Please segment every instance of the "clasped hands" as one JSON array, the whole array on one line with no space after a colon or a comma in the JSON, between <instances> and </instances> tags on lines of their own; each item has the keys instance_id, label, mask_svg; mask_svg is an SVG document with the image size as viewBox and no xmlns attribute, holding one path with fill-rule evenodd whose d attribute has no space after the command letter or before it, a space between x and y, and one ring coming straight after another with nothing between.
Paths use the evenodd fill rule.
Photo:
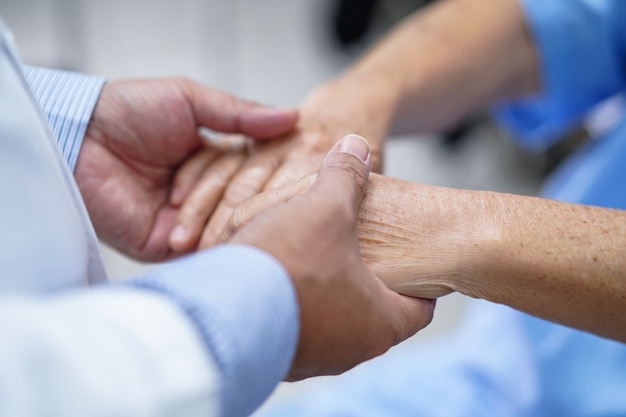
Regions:
<instances>
[{"instance_id":1,"label":"clasped hands","mask_svg":"<svg viewBox=\"0 0 626 417\"><path fill-rule=\"evenodd\" d=\"M372 162L379 155L356 136L349 136L333 147L321 140L309 142L288 136L299 118L294 110L271 109L207 88L187 79L174 78L160 80L114 81L105 85L89 125L75 171L76 180L97 233L101 239L126 254L138 259L153 261L165 260L194 249L221 242L253 245L271 254L284 265L292 278L300 306L300 340L289 378L299 379L315 375L340 373L363 361L382 353L427 325L432 318L434 301L403 296L388 289L364 262L364 258L375 266L377 260L361 254L355 226ZM197 130L203 126L219 132L240 133L258 138L284 137L261 145L253 153L221 152L205 146ZM306 133L308 119L303 117L293 135L299 136L331 134L325 124L315 133ZM247 210L241 211L240 205L267 187L276 191L251 200ZM277 187L291 180L319 170L319 174L281 189ZM187 236L177 226L185 225ZM238 222L230 220L235 211Z\"/></svg>"},{"instance_id":2,"label":"clasped hands","mask_svg":"<svg viewBox=\"0 0 626 417\"><path fill-rule=\"evenodd\" d=\"M294 130L270 141L242 140L241 136L227 135L221 138L222 148L229 149L220 153L210 146L201 149L181 165L175 175L169 204L180 209L175 225L169 239L170 248L180 254L210 247L228 241L232 234L260 212L306 191L315 180L319 168L326 153L350 128L352 119L338 116L342 112L328 103L326 91L312 93L301 108L299 120ZM451 209L458 202L460 191L409 183L396 179L374 174L370 177L366 195L358 214L358 234L361 253L368 265L387 286L397 292L411 296L434 299L454 291L447 279L459 252L451 245L448 223L454 220L453 216L444 216L440 206L449 200ZM373 170L380 171L382 154L379 150L370 155ZM364 131L377 132L365 119L359 123L367 127ZM381 142L375 136L373 143ZM431 213L428 218L418 217Z\"/></svg>"}]
</instances>

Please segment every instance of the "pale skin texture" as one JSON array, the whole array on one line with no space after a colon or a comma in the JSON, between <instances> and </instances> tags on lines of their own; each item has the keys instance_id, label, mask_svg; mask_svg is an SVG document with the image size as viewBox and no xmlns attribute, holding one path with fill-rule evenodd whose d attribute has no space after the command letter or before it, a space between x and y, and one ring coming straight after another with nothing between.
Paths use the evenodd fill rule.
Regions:
<instances>
[{"instance_id":1,"label":"pale skin texture","mask_svg":"<svg viewBox=\"0 0 626 417\"><path fill-rule=\"evenodd\" d=\"M317 375L337 374L346 371L361 362L384 353L387 349L411 336L429 323L433 316L434 301L406 297L389 290L365 263L360 253L356 230L357 213L367 184L371 160L366 142L355 136L349 136L332 149L322 165L319 175L308 191L256 213L254 218L228 239L232 243L253 245L268 252L281 262L292 278L298 297L300 312L300 328L298 348L288 379L295 380Z\"/></svg>"},{"instance_id":2,"label":"pale skin texture","mask_svg":"<svg viewBox=\"0 0 626 417\"><path fill-rule=\"evenodd\" d=\"M325 153L339 138L348 133L357 133L367 138L372 151L373 171L380 172L385 140L390 133L439 131L449 127L469 113L498 100L530 93L539 89L538 69L533 44L527 32L522 12L516 0L447 0L437 2L402 22L352 66L337 78L314 89L300 106L300 118L296 131L270 143L257 145L255 150L238 169L224 170L217 166L208 166L203 177L219 176L232 179L224 193L219 190L199 192L180 192L173 204L185 203L177 221L179 233L170 235L170 245L173 250L181 252L193 250L199 242L201 246L215 244L224 225L235 208L260 191L277 187L316 171ZM179 182L185 191L199 175L186 175L182 169Z\"/></svg>"},{"instance_id":3,"label":"pale skin texture","mask_svg":"<svg viewBox=\"0 0 626 417\"><path fill-rule=\"evenodd\" d=\"M390 179L374 178L362 207L360 225L360 240L364 258L392 288L409 294L436 297L453 291L506 304L542 317L626 342L626 320L622 311L626 301L623 255L626 251L624 213L505 194L481 193L407 184ZM472 111L499 101L531 94L541 89L536 52L517 0L443 0L406 19L342 75L315 90L303 104L301 124L307 128L294 136L293 152L299 155L301 164L291 170L292 179L319 161L316 154L307 150L322 149L334 140L333 130L356 130L370 141L373 154L381 154L387 133L412 131L441 131ZM197 194L187 198L188 212L197 214L194 220L179 218L201 230L214 209ZM223 228L223 218L211 219L200 241L200 247L217 242ZM286 162L274 174L288 171L289 159L280 157ZM193 247L198 241L190 238L181 248ZM237 211L231 225L246 217ZM306 120L318 120L318 127L304 124ZM315 138L314 145L306 139Z\"/></svg>"},{"instance_id":4,"label":"pale skin texture","mask_svg":"<svg viewBox=\"0 0 626 417\"><path fill-rule=\"evenodd\" d=\"M454 291L473 297L504 304L543 318L620 341L626 342L626 225L626 211L571 204L544 199L500 193L463 190L412 183L388 177L372 175L358 215L358 237L363 258L373 271L393 290L411 296L430 298L440 297ZM238 208L222 233L222 239L226 239L260 210L291 198L309 187L315 179L314 175L281 188L259 195Z\"/></svg>"}]
</instances>

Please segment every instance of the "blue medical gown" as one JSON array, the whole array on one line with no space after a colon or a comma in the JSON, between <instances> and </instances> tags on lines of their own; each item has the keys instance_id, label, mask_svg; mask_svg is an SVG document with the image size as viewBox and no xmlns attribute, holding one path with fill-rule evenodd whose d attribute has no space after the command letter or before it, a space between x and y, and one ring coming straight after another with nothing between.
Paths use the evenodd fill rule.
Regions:
<instances>
[{"instance_id":1,"label":"blue medical gown","mask_svg":"<svg viewBox=\"0 0 626 417\"><path fill-rule=\"evenodd\" d=\"M364 364L347 374L335 378L313 392L265 409L263 416L367 417L372 416L493 417L626 416L626 345L541 320L499 305L473 299L459 329L451 335L430 344L394 352ZM531 149L541 149L553 143L563 131L575 123L600 101L624 91L626 86L626 0L521 0L538 50L543 79L543 93L539 96L499 106L495 113L522 146ZM572 202L626 209L626 121L622 121L612 131L592 141L561 165L543 187L543 196Z\"/></svg>"}]
</instances>

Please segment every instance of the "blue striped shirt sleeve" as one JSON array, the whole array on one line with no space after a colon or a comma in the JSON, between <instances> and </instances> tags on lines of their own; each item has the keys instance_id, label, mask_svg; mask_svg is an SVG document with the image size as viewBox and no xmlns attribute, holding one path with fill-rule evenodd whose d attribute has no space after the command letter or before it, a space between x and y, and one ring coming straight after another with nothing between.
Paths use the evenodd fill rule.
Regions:
<instances>
[{"instance_id":1,"label":"blue striped shirt sleeve","mask_svg":"<svg viewBox=\"0 0 626 417\"><path fill-rule=\"evenodd\" d=\"M52 133L57 142L62 155L72 172L74 170L83 139L90 119L105 81L103 78L74 72L23 66L24 75L49 124Z\"/></svg>"},{"instance_id":2,"label":"blue striped shirt sleeve","mask_svg":"<svg viewBox=\"0 0 626 417\"><path fill-rule=\"evenodd\" d=\"M289 276L281 264L264 252L252 247L239 245L223 245L208 251L204 251L149 270L139 277L130 281L130 286L160 293L180 306L198 330L209 354L213 358L221 373L221 417L239 417L248 416L267 398L279 382L286 376L295 354L299 329L299 311L296 294Z\"/></svg>"}]
</instances>

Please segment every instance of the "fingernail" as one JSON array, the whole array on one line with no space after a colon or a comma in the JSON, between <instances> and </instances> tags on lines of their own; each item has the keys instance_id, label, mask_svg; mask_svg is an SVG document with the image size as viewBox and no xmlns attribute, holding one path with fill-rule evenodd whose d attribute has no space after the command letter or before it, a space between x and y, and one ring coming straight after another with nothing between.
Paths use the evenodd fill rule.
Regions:
<instances>
[{"instance_id":1,"label":"fingernail","mask_svg":"<svg viewBox=\"0 0 626 417\"><path fill-rule=\"evenodd\" d=\"M366 162L369 157L370 152L368 143L362 136L351 134L346 136L339 142L338 147L338 152L348 153L353 155L360 159L361 161Z\"/></svg>"},{"instance_id":2,"label":"fingernail","mask_svg":"<svg viewBox=\"0 0 626 417\"><path fill-rule=\"evenodd\" d=\"M185 243L188 238L189 234L186 227L183 225L177 225L173 230L170 236L170 239L175 242L180 243Z\"/></svg>"}]
</instances>

